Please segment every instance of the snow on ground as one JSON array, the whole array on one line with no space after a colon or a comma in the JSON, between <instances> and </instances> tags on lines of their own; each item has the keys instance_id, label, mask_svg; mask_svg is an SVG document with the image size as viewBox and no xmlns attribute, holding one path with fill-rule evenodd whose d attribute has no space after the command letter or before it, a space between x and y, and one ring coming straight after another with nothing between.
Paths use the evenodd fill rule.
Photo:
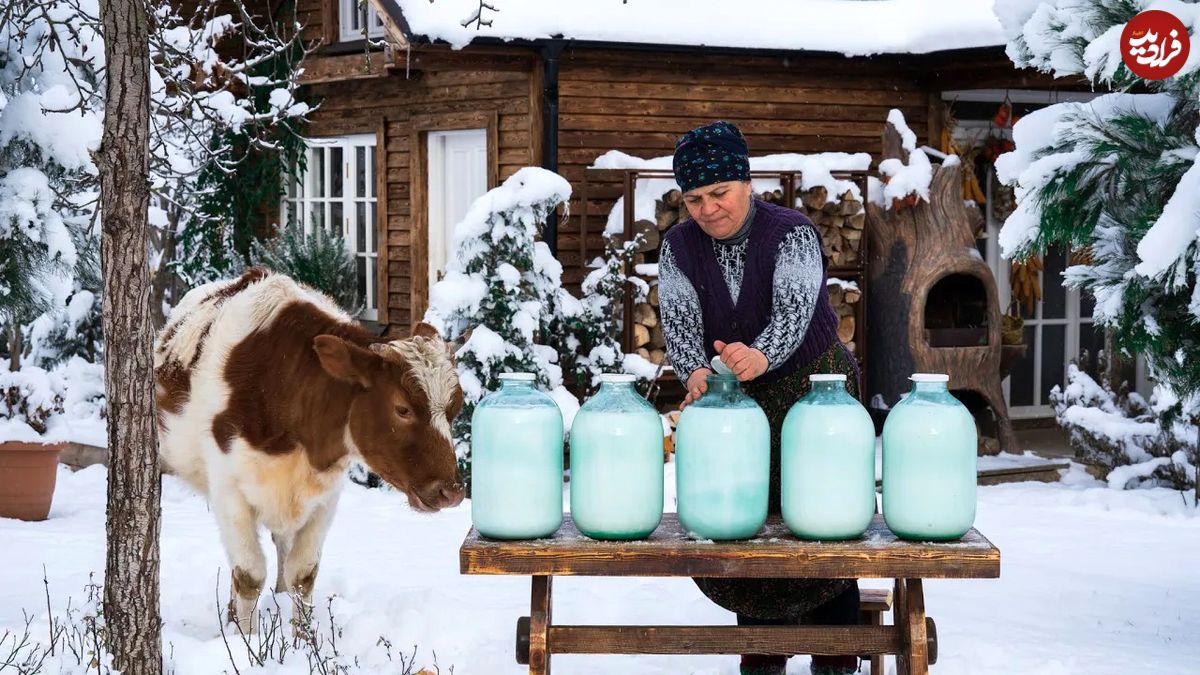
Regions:
<instances>
[{"instance_id":1,"label":"snow on ground","mask_svg":"<svg viewBox=\"0 0 1200 675\"><path fill-rule=\"evenodd\" d=\"M1200 587L1193 565L1200 556L1200 518L1177 492L1164 489L1120 491L1093 480L1077 465L1057 484L1025 483L980 488L977 527L1002 550L1002 574L999 580L927 580L927 606L938 627L941 649L935 675L1019 674L1048 675L1193 672L1200 657L1193 606ZM470 504L431 516L412 512L401 494L348 485L330 534L316 587L317 598L336 595L335 610L346 630L339 645L347 652L378 659L380 634L407 651L419 645L419 660L429 666L434 652L444 674L452 664L456 675L515 675L525 672L512 658L515 619L528 612L529 580L521 577L459 576L457 554L470 522ZM34 631L44 632L43 564L48 574L54 607L63 607L71 594L77 606L90 573L104 570L105 471L99 466L74 473L62 468L50 519L39 524L0 519L0 629L23 627L22 609L40 617ZM227 566L207 504L172 477L164 477L162 563L164 631L177 675L230 672L218 627L217 585L222 604L227 597ZM734 617L706 600L688 579L562 578L556 581L555 620L562 623L731 624ZM556 656L554 668L559 675L603 673L732 675L737 672L735 656ZM289 658L288 665L255 672L308 673L307 668ZM807 673L806 656L791 659L788 673ZM668 465L668 509L673 509L673 464Z\"/></svg>"}]
</instances>

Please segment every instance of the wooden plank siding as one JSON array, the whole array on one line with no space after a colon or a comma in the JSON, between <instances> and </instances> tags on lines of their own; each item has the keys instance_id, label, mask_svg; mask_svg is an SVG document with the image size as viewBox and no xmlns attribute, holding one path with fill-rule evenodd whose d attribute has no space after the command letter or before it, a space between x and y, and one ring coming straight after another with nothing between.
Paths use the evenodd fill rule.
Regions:
<instances>
[{"instance_id":1,"label":"wooden plank siding","mask_svg":"<svg viewBox=\"0 0 1200 675\"><path fill-rule=\"evenodd\" d=\"M878 160L881 134L889 109L900 108L922 144L928 139L931 98L913 64L893 57L849 59L825 55L755 56L720 56L667 52L594 50L568 50L563 57L560 76L559 171L575 188L570 220L560 227L558 248L567 283L574 287L584 276L583 261L603 252L603 225L622 188L618 182L588 183L588 222L583 222L580 196L586 167L598 156L613 149L644 158L671 155L676 138L693 127L721 118L736 123L746 136L752 156L775 153L868 152Z\"/></svg>"},{"instance_id":2,"label":"wooden plank siding","mask_svg":"<svg viewBox=\"0 0 1200 675\"><path fill-rule=\"evenodd\" d=\"M899 108L922 144L941 133L941 90L974 84L977 74L996 86L1070 87L1070 83L1007 67L1002 48L939 55L848 58L826 54L761 55L569 47L562 55L559 80L558 169L574 188L569 217L560 221L558 247L567 286L575 291L585 272L584 262L603 251L602 231L607 214L621 193L619 182L591 182L588 187L587 223L580 200L585 170L599 155L614 149L645 158L670 155L677 137L693 127L719 118L735 122L747 136L752 155L788 152L866 152L879 159L881 133L889 110ZM423 274L426 246L423 170L413 170L423 160L412 144L424 142L424 131L493 119L496 139L489 138L489 173L501 182L521 167L542 164L542 109L543 65L534 48L526 46L489 46L452 50L444 46L421 46L397 51L390 65L379 55L350 63L346 55L313 56L311 97L321 103L310 130L314 137L376 132L381 140L378 171L385 188L380 194L381 298L386 297L387 321L395 333L407 332L428 301ZM306 35L314 40L336 35L336 5L328 0L297 0Z\"/></svg>"},{"instance_id":3,"label":"wooden plank siding","mask_svg":"<svg viewBox=\"0 0 1200 675\"><path fill-rule=\"evenodd\" d=\"M393 334L408 334L414 318L422 316L427 300L424 254L427 249L422 217L414 218L414 212L424 214L424 203L414 206L414 197L420 199L425 187L413 185L414 137L424 142L424 130L491 127L489 142L490 183L501 182L522 167L540 163L541 139L531 137L531 106L540 100L540 85L536 99L531 92L532 74L527 72L471 70L408 71L392 68L387 76L316 84L309 87L310 97L322 106L313 115L309 133L315 137L378 132L383 141L377 148L377 171L383 178L384 189L379 193L381 221L380 226L381 315L386 297L386 321ZM480 121L494 116L494 125ZM540 108L533 115L540 118Z\"/></svg>"}]
</instances>

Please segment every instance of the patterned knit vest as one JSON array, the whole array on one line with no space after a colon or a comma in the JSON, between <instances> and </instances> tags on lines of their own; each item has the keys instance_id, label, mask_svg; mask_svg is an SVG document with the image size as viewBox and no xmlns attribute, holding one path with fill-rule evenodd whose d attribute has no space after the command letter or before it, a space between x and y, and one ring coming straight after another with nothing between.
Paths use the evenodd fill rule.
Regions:
<instances>
[{"instance_id":1,"label":"patterned knit vest","mask_svg":"<svg viewBox=\"0 0 1200 675\"><path fill-rule=\"evenodd\" d=\"M666 235L679 268L695 288L701 305L704 347L709 360L717 354L712 344L718 339L727 343L742 342L749 346L770 323L773 294L773 279L780 242L796 227L816 228L805 215L797 211L765 202L758 202L747 243L742 285L735 305L714 252L714 242L691 218L671 228ZM822 257L822 278L816 306L802 343L783 364L757 378L757 382L771 382L787 376L824 353L837 339L837 318L830 304L825 284L826 261Z\"/></svg>"}]
</instances>

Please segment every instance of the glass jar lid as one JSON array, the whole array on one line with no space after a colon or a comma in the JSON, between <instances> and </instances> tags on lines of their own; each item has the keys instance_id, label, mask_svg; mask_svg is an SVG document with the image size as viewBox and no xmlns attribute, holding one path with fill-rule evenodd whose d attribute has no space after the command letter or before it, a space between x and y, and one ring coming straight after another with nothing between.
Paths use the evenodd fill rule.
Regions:
<instances>
[{"instance_id":1,"label":"glass jar lid","mask_svg":"<svg viewBox=\"0 0 1200 675\"><path fill-rule=\"evenodd\" d=\"M815 382L830 382L839 381L843 382L847 380L847 376L844 374L813 374L809 376L810 381Z\"/></svg>"},{"instance_id":2,"label":"glass jar lid","mask_svg":"<svg viewBox=\"0 0 1200 675\"><path fill-rule=\"evenodd\" d=\"M948 374L930 373L915 373L908 378L913 382L928 383L944 383L948 382L949 378Z\"/></svg>"},{"instance_id":3,"label":"glass jar lid","mask_svg":"<svg viewBox=\"0 0 1200 675\"><path fill-rule=\"evenodd\" d=\"M633 383L636 379L634 375L626 373L605 373L600 375L598 379L602 383Z\"/></svg>"},{"instance_id":4,"label":"glass jar lid","mask_svg":"<svg viewBox=\"0 0 1200 675\"><path fill-rule=\"evenodd\" d=\"M535 374L526 372L506 372L498 375L498 379L502 380L521 381L532 381L536 379Z\"/></svg>"}]
</instances>

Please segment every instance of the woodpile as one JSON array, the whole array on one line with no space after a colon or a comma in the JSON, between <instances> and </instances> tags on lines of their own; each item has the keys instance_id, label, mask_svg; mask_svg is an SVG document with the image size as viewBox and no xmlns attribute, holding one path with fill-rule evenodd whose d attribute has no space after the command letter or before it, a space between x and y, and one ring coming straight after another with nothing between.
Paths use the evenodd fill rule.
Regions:
<instances>
[{"instance_id":1,"label":"woodpile","mask_svg":"<svg viewBox=\"0 0 1200 675\"><path fill-rule=\"evenodd\" d=\"M855 267L861 265L861 245L866 216L862 202L854 198L853 192L848 190L830 201L827 189L823 186L817 186L799 194L797 208L812 220L820 233L825 254L832 268ZM657 234L665 231L675 224L689 217L680 190L671 190L656 201L655 222L658 232L651 235L647 230L651 229L647 221L639 221L635 225L635 231L644 233L648 242L653 239L656 247L658 239ZM757 194L761 200L783 206L784 197L781 188Z\"/></svg>"},{"instance_id":2,"label":"woodpile","mask_svg":"<svg viewBox=\"0 0 1200 675\"><path fill-rule=\"evenodd\" d=\"M861 248L866 216L862 202L854 198L852 191L848 190L829 202L826 188L818 185L799 195L801 209L814 223L821 236L824 252L831 268L854 267L862 265Z\"/></svg>"},{"instance_id":3,"label":"woodpile","mask_svg":"<svg viewBox=\"0 0 1200 675\"><path fill-rule=\"evenodd\" d=\"M659 304L658 283L652 280L646 300L635 305L633 311L632 347L636 353L656 365L661 365L666 362L665 339L659 317L658 302Z\"/></svg>"},{"instance_id":4,"label":"woodpile","mask_svg":"<svg viewBox=\"0 0 1200 675\"><path fill-rule=\"evenodd\" d=\"M857 324L857 312L862 296L861 290L854 286L844 284L838 281L833 281L828 284L828 289L831 305L838 318L838 326L837 330L839 338L853 354L857 354L857 344L855 340Z\"/></svg>"},{"instance_id":5,"label":"woodpile","mask_svg":"<svg viewBox=\"0 0 1200 675\"><path fill-rule=\"evenodd\" d=\"M797 194L796 208L812 220L820 235L825 256L831 269L860 267L864 262L861 254L866 214L862 204L849 189L831 200L825 187L818 186ZM665 342L659 317L657 283L652 279L647 299L633 307L630 350L657 365L667 365ZM670 190L656 200L654 222L639 220L633 224L634 235L642 234L642 243L632 261L636 264L657 259L656 253L668 228L690 217L680 190ZM851 351L857 353L858 306L862 291L839 284L829 285L831 303L839 318L838 334ZM761 200L780 205L785 201L782 188L757 194Z\"/></svg>"}]
</instances>

